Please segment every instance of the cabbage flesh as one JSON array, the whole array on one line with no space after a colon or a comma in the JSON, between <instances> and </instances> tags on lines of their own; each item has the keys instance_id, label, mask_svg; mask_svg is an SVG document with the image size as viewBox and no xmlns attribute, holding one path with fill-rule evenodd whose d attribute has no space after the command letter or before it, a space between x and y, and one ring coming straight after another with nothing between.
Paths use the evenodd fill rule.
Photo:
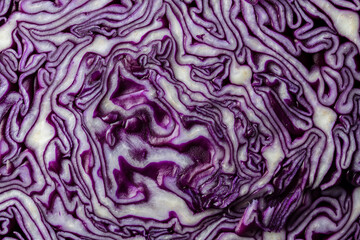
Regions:
<instances>
[{"instance_id":1,"label":"cabbage flesh","mask_svg":"<svg viewBox=\"0 0 360 240\"><path fill-rule=\"evenodd\" d=\"M360 239L360 130L359 123L360 69L359 0L163 0L131 0L115 1L57 0L53 1L23 0L1 0L0 6L0 239L75 239L149 239L154 240L179 239Z\"/></svg>"}]
</instances>

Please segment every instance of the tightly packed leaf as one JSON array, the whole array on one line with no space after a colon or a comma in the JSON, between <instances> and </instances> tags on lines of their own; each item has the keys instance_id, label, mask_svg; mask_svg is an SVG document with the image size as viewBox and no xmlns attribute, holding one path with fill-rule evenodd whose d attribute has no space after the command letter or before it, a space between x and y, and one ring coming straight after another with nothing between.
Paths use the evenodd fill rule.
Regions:
<instances>
[{"instance_id":1,"label":"tightly packed leaf","mask_svg":"<svg viewBox=\"0 0 360 240\"><path fill-rule=\"evenodd\" d=\"M108 240L123 239L170 240L303 239L360 239L360 69L359 0L93 0L0 0L0 239L67 240Z\"/></svg>"}]
</instances>

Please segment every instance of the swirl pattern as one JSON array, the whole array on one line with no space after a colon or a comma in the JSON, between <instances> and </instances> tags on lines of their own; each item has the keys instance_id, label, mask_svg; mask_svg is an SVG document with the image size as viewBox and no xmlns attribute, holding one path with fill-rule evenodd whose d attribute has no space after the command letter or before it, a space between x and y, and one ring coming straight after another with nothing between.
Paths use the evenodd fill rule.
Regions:
<instances>
[{"instance_id":1,"label":"swirl pattern","mask_svg":"<svg viewBox=\"0 0 360 240\"><path fill-rule=\"evenodd\" d=\"M179 239L360 239L360 130L359 123L360 69L359 0L125 0L121 1L103 0L92 1L82 0L1 0L0 6L0 236L4 239L105 239L145 239L150 240Z\"/></svg>"}]
</instances>

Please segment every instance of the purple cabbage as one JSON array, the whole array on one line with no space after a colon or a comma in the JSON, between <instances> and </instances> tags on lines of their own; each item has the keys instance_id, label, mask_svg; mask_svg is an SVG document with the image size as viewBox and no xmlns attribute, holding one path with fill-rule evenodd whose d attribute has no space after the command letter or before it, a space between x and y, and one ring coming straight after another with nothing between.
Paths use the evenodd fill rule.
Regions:
<instances>
[{"instance_id":1,"label":"purple cabbage","mask_svg":"<svg viewBox=\"0 0 360 240\"><path fill-rule=\"evenodd\" d=\"M120 1L102 0L90 1L84 0L0 0L0 239L64 240L87 239L205 240L268 239L360 239L360 83L360 0L354 0L127 0Z\"/></svg>"}]
</instances>

